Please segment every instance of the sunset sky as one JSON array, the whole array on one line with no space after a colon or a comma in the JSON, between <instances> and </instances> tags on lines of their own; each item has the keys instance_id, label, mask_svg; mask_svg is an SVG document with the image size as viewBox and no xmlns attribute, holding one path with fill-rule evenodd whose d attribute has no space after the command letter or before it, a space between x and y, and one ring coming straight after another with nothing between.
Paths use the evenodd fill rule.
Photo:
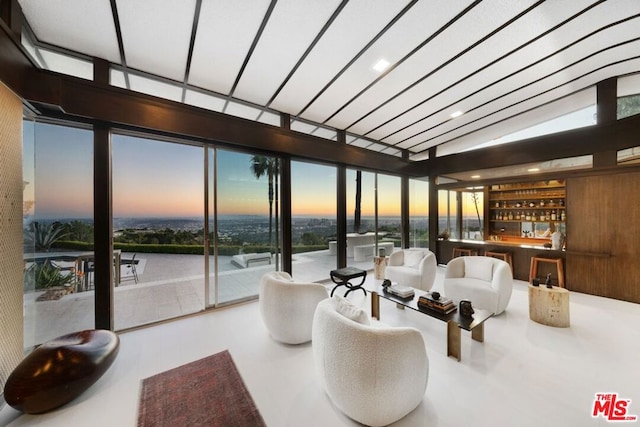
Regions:
<instances>
[{"instance_id":1,"label":"sunset sky","mask_svg":"<svg viewBox=\"0 0 640 427\"><path fill-rule=\"evenodd\" d=\"M130 136L114 135L112 139L113 197L113 217L192 217L203 216L204 204L204 148L195 146L155 141ZM24 131L24 179L27 183L24 195L25 200L36 200L35 213L37 218L91 218L93 214L93 138L92 131L25 122ZM256 179L251 170L251 155L224 150L217 150L218 212L222 215L241 214L268 215L268 182L266 176ZM334 218L336 210L336 167L295 161L292 164L292 211L294 216L312 216ZM379 216L400 216L400 178L378 174ZM362 193L362 216L374 216L374 173L363 172ZM422 216L427 216L426 184L421 182L416 197L412 198L412 212ZM347 170L347 216L353 216L355 201L355 170Z\"/></svg>"}]
</instances>

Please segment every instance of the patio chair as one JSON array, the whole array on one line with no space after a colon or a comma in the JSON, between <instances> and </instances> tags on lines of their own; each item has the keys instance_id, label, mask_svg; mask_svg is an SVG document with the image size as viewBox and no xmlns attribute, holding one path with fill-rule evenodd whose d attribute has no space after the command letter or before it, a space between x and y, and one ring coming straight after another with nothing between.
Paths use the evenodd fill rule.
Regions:
<instances>
[{"instance_id":1,"label":"patio chair","mask_svg":"<svg viewBox=\"0 0 640 427\"><path fill-rule=\"evenodd\" d=\"M136 266L138 261L136 261L136 257L137 253L134 253L131 259L121 259L120 265L126 265L127 271L127 275L121 275L121 282L127 280L134 280L134 283L137 284L139 279L138 278Z\"/></svg>"}]
</instances>

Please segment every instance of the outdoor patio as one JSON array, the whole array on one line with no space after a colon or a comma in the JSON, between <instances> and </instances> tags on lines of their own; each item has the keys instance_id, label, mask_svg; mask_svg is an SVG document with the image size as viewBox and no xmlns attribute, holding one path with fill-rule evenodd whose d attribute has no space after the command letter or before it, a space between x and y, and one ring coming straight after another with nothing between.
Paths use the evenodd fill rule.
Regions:
<instances>
[{"instance_id":1,"label":"outdoor patio","mask_svg":"<svg viewBox=\"0 0 640 427\"><path fill-rule=\"evenodd\" d=\"M204 272L204 257L197 255L137 253L137 263L138 284L133 279L130 267L123 265L121 269L121 282L114 292L115 330L121 330L198 312L215 303L215 291L214 256L210 258L210 284L208 301L205 305ZM24 297L25 327L25 347L30 347L69 332L94 327L94 290L64 295L61 299L49 301L35 301L43 291L26 293ZM230 256L219 256L218 261L218 304L222 305L255 297L258 293L261 275L275 268L275 264L257 265L242 269L233 264ZM293 255L293 276L296 280L327 283L330 288L329 272L336 267L336 257L326 250ZM348 265L368 270L373 270L373 262L371 258L361 262L349 258ZM122 253L122 259L130 259L133 254Z\"/></svg>"}]
</instances>

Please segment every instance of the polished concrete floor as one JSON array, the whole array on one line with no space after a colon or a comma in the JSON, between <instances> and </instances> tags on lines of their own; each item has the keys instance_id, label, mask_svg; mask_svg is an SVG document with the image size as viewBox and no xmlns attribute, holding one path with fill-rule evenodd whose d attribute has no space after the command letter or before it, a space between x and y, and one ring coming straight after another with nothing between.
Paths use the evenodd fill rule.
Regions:
<instances>
[{"instance_id":1,"label":"polished concrete floor","mask_svg":"<svg viewBox=\"0 0 640 427\"><path fill-rule=\"evenodd\" d=\"M446 324L410 310L399 310L390 302L381 300L381 320L392 325L408 325L418 328L424 336L430 364L428 385L422 404L394 426L529 426L536 427L599 426L610 425L603 417L592 418L592 409L596 393L618 393L619 399L630 399L628 415L640 415L640 305L571 292L570 301L571 328L553 328L532 322L528 315L528 291L526 282L515 281L512 299L505 313L486 322L484 343L472 341L469 333L463 332L461 362L446 356ZM230 351L246 384L268 426L358 426L335 407L321 388L313 366L312 343L295 346L279 344L270 338L261 321L257 300L121 334L121 348L117 359L107 373L84 394L64 407L44 415L21 415L6 405L0 412L0 426L136 426L141 379L226 349ZM361 293L351 293L349 299L369 309L369 299ZM440 268L434 289L441 289L443 272ZM623 425L640 425L640 421L635 421Z\"/></svg>"}]
</instances>

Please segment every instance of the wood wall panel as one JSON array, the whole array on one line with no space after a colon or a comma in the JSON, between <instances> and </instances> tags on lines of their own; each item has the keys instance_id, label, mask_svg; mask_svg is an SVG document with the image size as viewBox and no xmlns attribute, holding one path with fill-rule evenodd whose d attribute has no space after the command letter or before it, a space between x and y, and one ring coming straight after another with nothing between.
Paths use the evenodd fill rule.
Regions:
<instances>
[{"instance_id":1,"label":"wood wall panel","mask_svg":"<svg viewBox=\"0 0 640 427\"><path fill-rule=\"evenodd\" d=\"M623 300L640 303L640 206L638 202L637 193L640 186L640 173L635 172L617 174L572 178L567 180L567 243L566 266L567 286L571 290Z\"/></svg>"}]
</instances>

